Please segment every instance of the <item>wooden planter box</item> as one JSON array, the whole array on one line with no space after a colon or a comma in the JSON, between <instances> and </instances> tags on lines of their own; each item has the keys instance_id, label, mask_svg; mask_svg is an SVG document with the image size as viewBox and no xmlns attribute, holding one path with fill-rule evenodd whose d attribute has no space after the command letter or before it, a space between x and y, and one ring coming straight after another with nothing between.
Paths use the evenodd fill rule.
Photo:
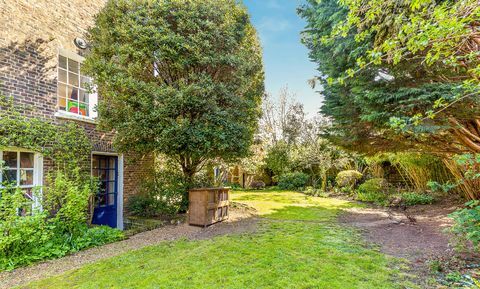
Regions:
<instances>
[{"instance_id":1,"label":"wooden planter box","mask_svg":"<svg viewBox=\"0 0 480 289\"><path fill-rule=\"evenodd\" d=\"M229 192L230 188L203 188L201 189L193 189L189 191L189 224L192 225L205 227L224 220L228 219L229 209L229 201L230 197Z\"/></svg>"}]
</instances>

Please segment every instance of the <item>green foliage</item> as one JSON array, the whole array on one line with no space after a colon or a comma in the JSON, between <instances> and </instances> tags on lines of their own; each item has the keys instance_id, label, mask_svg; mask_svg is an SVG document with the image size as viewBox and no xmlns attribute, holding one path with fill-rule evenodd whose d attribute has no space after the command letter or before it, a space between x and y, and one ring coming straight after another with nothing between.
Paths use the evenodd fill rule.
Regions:
<instances>
[{"instance_id":1,"label":"green foliage","mask_svg":"<svg viewBox=\"0 0 480 289\"><path fill-rule=\"evenodd\" d=\"M269 148L266 155L265 160L265 168L270 171L271 171L273 175L278 177L290 171L291 165L291 148L286 142L280 141Z\"/></svg>"},{"instance_id":2,"label":"green foliage","mask_svg":"<svg viewBox=\"0 0 480 289\"><path fill-rule=\"evenodd\" d=\"M418 191L426 191L428 187L428 183L432 181L447 182L452 178L452 176L444 164L440 157L425 153L396 152L398 153L383 153L367 158L369 165L381 165L386 162L392 165L401 176L405 183L411 190Z\"/></svg>"},{"instance_id":3,"label":"green foliage","mask_svg":"<svg viewBox=\"0 0 480 289\"><path fill-rule=\"evenodd\" d=\"M374 178L366 181L362 184L357 189L359 193L378 192L384 192L388 190L388 183L385 179L381 178Z\"/></svg>"},{"instance_id":4,"label":"green foliage","mask_svg":"<svg viewBox=\"0 0 480 289\"><path fill-rule=\"evenodd\" d=\"M61 171L57 171L54 176L49 177L50 182L43 190L44 201L35 204L31 199L25 197L24 192L19 188L15 188L7 184L0 189L0 232L2 236L0 240L0 270L8 270L45 259L57 258L82 249L103 244L121 239L123 235L120 231L107 227L99 227L89 228L87 224L89 199L94 190L91 180L83 180L78 174L74 177L68 177ZM44 209L39 211L40 205Z\"/></svg>"},{"instance_id":5,"label":"green foliage","mask_svg":"<svg viewBox=\"0 0 480 289\"><path fill-rule=\"evenodd\" d=\"M366 181L358 187L356 194L356 199L361 201L374 203L378 205L387 205L389 197L388 196L388 183L385 179L381 178L374 178Z\"/></svg>"},{"instance_id":6,"label":"green foliage","mask_svg":"<svg viewBox=\"0 0 480 289\"><path fill-rule=\"evenodd\" d=\"M409 192L401 194L402 203L408 206L433 204L432 203L436 200L433 196L426 194L414 192Z\"/></svg>"},{"instance_id":7,"label":"green foliage","mask_svg":"<svg viewBox=\"0 0 480 289\"><path fill-rule=\"evenodd\" d=\"M385 192L379 191L365 191L359 191L356 195L356 199L360 201L374 203L381 206L386 206L388 203L389 198L387 194Z\"/></svg>"},{"instance_id":8,"label":"green foliage","mask_svg":"<svg viewBox=\"0 0 480 289\"><path fill-rule=\"evenodd\" d=\"M287 190L298 190L306 187L309 177L307 174L299 172L294 172L292 173L287 173L280 176L278 184L279 188Z\"/></svg>"},{"instance_id":9,"label":"green foliage","mask_svg":"<svg viewBox=\"0 0 480 289\"><path fill-rule=\"evenodd\" d=\"M54 218L56 223L63 226L63 230L72 234L74 234L76 229L78 229L78 224L86 224L89 214L89 202L98 188L94 183L93 180L83 181L82 180L77 170L69 177L59 170L54 174L47 175L46 179L47 185L43 199L43 209L49 212L54 212L55 214Z\"/></svg>"},{"instance_id":10,"label":"green foliage","mask_svg":"<svg viewBox=\"0 0 480 289\"><path fill-rule=\"evenodd\" d=\"M303 194L283 191L263 191L261 192L233 192L232 199L237 202L245 203L266 217L262 223L262 229L252 232L220 236L207 240L178 240L161 243L88 265L73 272L53 277L24 286L26 288L42 288L46 289L78 287L93 288L103 288L106 284L114 288L140 288L151 287L161 283L164 288L200 288L204 289L219 288L241 289L246 288L380 288L384 289L405 288L419 288L404 281L397 262L370 247L365 245L358 231L337 224L337 217L343 208L351 206L348 202L333 199L308 197ZM285 274L293 270L296 274ZM242 202L239 197L249 200ZM341 263L342 270L338 270Z\"/></svg>"},{"instance_id":11,"label":"green foliage","mask_svg":"<svg viewBox=\"0 0 480 289\"><path fill-rule=\"evenodd\" d=\"M141 0L123 0L119 1L108 1L106 7L97 15L95 26L90 30L88 39L91 47L83 66L87 74L92 76L102 96L98 106L101 126L116 130L115 145L121 151L153 152L165 154L175 159L181 167L186 178L190 181L201 166L209 159L221 158L228 160L246 156L253 139L260 113L260 105L264 90L264 77L261 47L255 30L250 21L246 8L234 0L183 1L179 0L153 1Z\"/></svg>"},{"instance_id":12,"label":"green foliage","mask_svg":"<svg viewBox=\"0 0 480 289\"><path fill-rule=\"evenodd\" d=\"M188 191L188 185L183 176L178 170L168 169L158 170L154 175L153 179L146 182L142 189L143 190L142 194L136 195L129 198L127 205L127 209L129 213L135 216L149 217L168 216L173 216L180 211L186 211L188 203L186 203Z\"/></svg>"},{"instance_id":13,"label":"green foliage","mask_svg":"<svg viewBox=\"0 0 480 289\"><path fill-rule=\"evenodd\" d=\"M353 170L345 170L347 171L342 171L337 174L336 179L336 186L340 188L350 188L350 189L354 188L357 183L362 179L363 175L363 174L357 171Z\"/></svg>"},{"instance_id":14,"label":"green foliage","mask_svg":"<svg viewBox=\"0 0 480 289\"><path fill-rule=\"evenodd\" d=\"M455 224L451 230L454 234L458 237L459 241L469 241L473 243L474 247L478 250L480 249L480 201L477 200L466 203L466 208L458 210L451 214L450 217L454 218Z\"/></svg>"},{"instance_id":15,"label":"green foliage","mask_svg":"<svg viewBox=\"0 0 480 289\"><path fill-rule=\"evenodd\" d=\"M460 81L470 77L461 64L452 69L449 61L442 57L428 64L426 59L432 59L429 50L436 45L442 46L444 39L435 43L436 36L449 34L446 47L458 47L464 35L460 33L465 22L457 18L440 20L429 13L440 13L446 4L459 3L448 7L458 12L465 2L470 6L474 1L432 1L423 9L411 10L407 2L370 0L366 1L351 0L345 1L328 0L322 1L310 0L299 9L299 13L308 23L302 39L310 51L310 58L318 64L320 76L317 80L323 87L324 102L321 110L323 114L332 118L332 126L328 132L329 139L336 143L354 150L372 154L380 151L405 151L413 148L440 153L465 150L468 145L458 146L458 136L453 134L451 129L458 126L450 124L452 117L464 120L463 125L479 113L478 97L464 98L479 88L470 88ZM447 28L442 26L454 21L461 26ZM422 40L425 50L415 50L416 45ZM472 12L468 18L476 13L477 7L463 10ZM425 32L433 30L442 33L430 35ZM390 54L385 51L402 52ZM474 63L478 63L478 57L475 57Z\"/></svg>"},{"instance_id":16,"label":"green foliage","mask_svg":"<svg viewBox=\"0 0 480 289\"><path fill-rule=\"evenodd\" d=\"M76 124L72 122L61 124L55 124L48 121L37 118L26 117L22 114L22 110L28 111L32 107L14 105L13 98L4 97L0 95L0 148L17 147L28 149L38 152L54 161L54 165L65 172L69 172L73 170L83 163L87 161L92 147L91 143L85 131Z\"/></svg>"},{"instance_id":17,"label":"green foliage","mask_svg":"<svg viewBox=\"0 0 480 289\"><path fill-rule=\"evenodd\" d=\"M321 189L318 189L311 186L307 186L303 192L303 193L309 196L318 197L325 197L325 198L329 196L330 194L326 192Z\"/></svg>"}]
</instances>

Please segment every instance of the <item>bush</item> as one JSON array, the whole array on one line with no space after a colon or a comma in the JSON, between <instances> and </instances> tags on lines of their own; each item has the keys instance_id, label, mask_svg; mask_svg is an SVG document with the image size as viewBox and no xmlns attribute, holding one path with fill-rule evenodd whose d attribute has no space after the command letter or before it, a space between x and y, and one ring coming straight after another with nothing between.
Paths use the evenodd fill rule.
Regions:
<instances>
[{"instance_id":1,"label":"bush","mask_svg":"<svg viewBox=\"0 0 480 289\"><path fill-rule=\"evenodd\" d=\"M0 188L0 235L0 270L9 270L41 260L60 257L72 252L86 248L103 244L121 239L124 235L121 231L107 227L95 227L91 228L87 226L88 212L88 201L94 188L90 179L83 180L77 173L69 177L59 171L48 178L48 186L44 188L42 206L44 211L39 211L37 207L32 210L33 201L26 198L22 190L8 185Z\"/></svg>"},{"instance_id":2,"label":"bush","mask_svg":"<svg viewBox=\"0 0 480 289\"><path fill-rule=\"evenodd\" d=\"M448 216L452 217L455 223L451 230L457 237L459 241L463 242L470 241L474 246L476 250L480 250L480 201L477 200L466 203L466 208L458 210Z\"/></svg>"},{"instance_id":3,"label":"bush","mask_svg":"<svg viewBox=\"0 0 480 289\"><path fill-rule=\"evenodd\" d=\"M293 173L288 173L283 175L279 177L279 181L278 184L279 188L286 190L297 190L301 189L305 187L308 181L309 177L307 174L299 172L295 172Z\"/></svg>"},{"instance_id":4,"label":"bush","mask_svg":"<svg viewBox=\"0 0 480 289\"><path fill-rule=\"evenodd\" d=\"M358 192L361 193L369 193L371 192L376 193L383 193L387 191L388 189L388 183L385 179L381 178L374 178L366 181L358 187Z\"/></svg>"},{"instance_id":5,"label":"bush","mask_svg":"<svg viewBox=\"0 0 480 289\"><path fill-rule=\"evenodd\" d=\"M421 205L432 204L434 201L434 197L431 196L427 194L423 194L414 192L407 192L409 193L404 193L401 195L402 203L408 206Z\"/></svg>"},{"instance_id":6,"label":"bush","mask_svg":"<svg viewBox=\"0 0 480 289\"><path fill-rule=\"evenodd\" d=\"M317 189L313 187L310 186L306 188L304 192L307 195L317 197L328 197L329 195L329 193L325 192L320 189Z\"/></svg>"},{"instance_id":7,"label":"bush","mask_svg":"<svg viewBox=\"0 0 480 289\"><path fill-rule=\"evenodd\" d=\"M155 173L152 180L146 182L142 189L142 194L130 197L127 203L127 209L130 214L134 216L149 217L169 217L174 215L181 211L186 211L188 204L185 202L189 200L186 196L188 193L188 186L185 181L183 176L180 172L170 169L164 169Z\"/></svg>"},{"instance_id":8,"label":"bush","mask_svg":"<svg viewBox=\"0 0 480 289\"><path fill-rule=\"evenodd\" d=\"M344 188L353 189L359 180L361 180L363 176L360 172L353 170L345 170L347 171L342 171L338 173L336 179L336 183L337 187L342 188Z\"/></svg>"},{"instance_id":9,"label":"bush","mask_svg":"<svg viewBox=\"0 0 480 289\"><path fill-rule=\"evenodd\" d=\"M386 193L379 191L367 191L363 192L358 192L356 197L358 201L369 202L374 203L378 205L384 206L388 204L388 196Z\"/></svg>"}]
</instances>

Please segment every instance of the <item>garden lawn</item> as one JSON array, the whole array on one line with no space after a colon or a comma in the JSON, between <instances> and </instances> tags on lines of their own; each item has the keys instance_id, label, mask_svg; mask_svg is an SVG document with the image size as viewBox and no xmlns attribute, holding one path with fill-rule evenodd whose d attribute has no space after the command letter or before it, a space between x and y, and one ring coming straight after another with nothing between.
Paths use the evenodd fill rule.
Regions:
<instances>
[{"instance_id":1,"label":"garden lawn","mask_svg":"<svg viewBox=\"0 0 480 289\"><path fill-rule=\"evenodd\" d=\"M343 227L336 222L336 216L342 209L353 205L347 202L333 199L308 197L294 192L270 191L256 191L252 192L233 192L233 201L244 203L256 208L262 219L256 232L216 237L210 240L189 241L185 240L167 242L128 253L92 264L66 274L36 282L21 288L277 288L403 288L407 285L405 279L398 268L403 266L400 261L391 259L372 249L367 248L356 231ZM415 287L408 283L409 288Z\"/></svg>"}]
</instances>

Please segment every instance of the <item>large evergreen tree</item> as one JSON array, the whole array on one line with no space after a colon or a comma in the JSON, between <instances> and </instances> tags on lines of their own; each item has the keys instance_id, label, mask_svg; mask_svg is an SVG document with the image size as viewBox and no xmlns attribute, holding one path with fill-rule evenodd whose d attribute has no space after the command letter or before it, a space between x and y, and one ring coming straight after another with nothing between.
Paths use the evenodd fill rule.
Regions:
<instances>
[{"instance_id":1,"label":"large evergreen tree","mask_svg":"<svg viewBox=\"0 0 480 289\"><path fill-rule=\"evenodd\" d=\"M115 144L121 151L157 152L173 157L182 168L188 182L209 158L233 159L246 155L251 144L260 114L260 105L264 90L264 76L261 50L256 32L251 23L246 8L234 0L208 0L200 1L178 0L111 0L97 17L95 27L90 30L89 40L91 47L84 68L94 79L102 99L98 106L101 125L116 131Z\"/></svg>"},{"instance_id":2,"label":"large evergreen tree","mask_svg":"<svg viewBox=\"0 0 480 289\"><path fill-rule=\"evenodd\" d=\"M426 150L441 153L459 152L473 149L459 135L458 123L463 123L476 134L480 133L476 127L468 124L477 113L478 106L475 99L456 102L464 93L466 89L461 76L466 74L466 70L455 70L440 61L426 64L424 51L417 51L418 56L406 57L389 61L380 61L366 57L373 53L391 37L385 34L395 34L395 27L402 17L402 11L387 9L377 12L386 17L374 23L363 21L361 23L368 26L350 26L348 20L352 17L350 6L342 5L337 0L310 1L299 9L300 15L306 19L308 24L304 34L304 42L310 50L310 58L317 63L321 75L318 80L322 86L325 99L321 112L333 119L333 126L330 132L330 138L346 146L366 152L377 152L381 150ZM375 2L371 1L351 1L356 3ZM381 2L376 1L379 7L383 7ZM428 113L437 108L436 113ZM367 59L372 61L367 64Z\"/></svg>"}]
</instances>

